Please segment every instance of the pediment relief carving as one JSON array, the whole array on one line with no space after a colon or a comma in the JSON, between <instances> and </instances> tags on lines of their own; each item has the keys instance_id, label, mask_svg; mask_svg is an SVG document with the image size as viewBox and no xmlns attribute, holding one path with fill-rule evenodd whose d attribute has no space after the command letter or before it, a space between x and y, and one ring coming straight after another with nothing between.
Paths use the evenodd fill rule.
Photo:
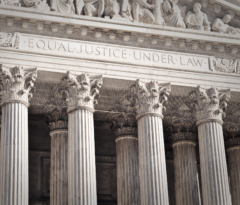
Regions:
<instances>
[{"instance_id":1,"label":"pediment relief carving","mask_svg":"<svg viewBox=\"0 0 240 205\"><path fill-rule=\"evenodd\" d=\"M45 0L23 0L23 3L19 0L0 0L0 6L8 5L13 6L33 8L45 12L55 12L65 14L82 15L101 18L112 19L116 21L125 22L154 24L160 27L165 26L198 30L205 31L218 32L235 35L240 35L239 21L240 9L239 0L212 0L209 2L202 0L201 3L196 3L187 1L171 0L163 0L159 1L155 0L151 1L147 0L135 0L131 1L127 0L77 0L75 5L73 1L51 0L48 5Z\"/></svg>"}]
</instances>

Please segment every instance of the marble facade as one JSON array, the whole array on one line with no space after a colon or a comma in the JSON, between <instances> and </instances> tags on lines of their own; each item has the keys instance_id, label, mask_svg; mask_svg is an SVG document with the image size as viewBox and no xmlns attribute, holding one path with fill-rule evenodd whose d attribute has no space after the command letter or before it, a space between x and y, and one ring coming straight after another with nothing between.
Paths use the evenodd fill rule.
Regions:
<instances>
[{"instance_id":1,"label":"marble facade","mask_svg":"<svg viewBox=\"0 0 240 205\"><path fill-rule=\"evenodd\" d=\"M185 1L163 0L133 0L66 1L58 0L0 0L0 44L1 120L0 155L0 205L104 205L108 204L133 205L239 205L240 175L240 163L239 158L240 142L240 5L238 1L213 0Z\"/></svg>"}]
</instances>

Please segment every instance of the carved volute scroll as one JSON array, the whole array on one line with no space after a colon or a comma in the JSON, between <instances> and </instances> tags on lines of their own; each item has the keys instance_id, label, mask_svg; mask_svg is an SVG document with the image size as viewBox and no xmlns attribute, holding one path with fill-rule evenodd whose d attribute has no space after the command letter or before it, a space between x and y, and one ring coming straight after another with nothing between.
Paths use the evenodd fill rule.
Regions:
<instances>
[{"instance_id":1,"label":"carved volute scroll","mask_svg":"<svg viewBox=\"0 0 240 205\"><path fill-rule=\"evenodd\" d=\"M152 81L148 83L144 83L137 80L134 85L133 85L129 88L128 99L135 107L136 108L137 118L141 117L142 115L149 114L157 115L161 117L162 117L162 111L167 108L165 108L165 106L168 100L168 97L170 93L171 89L171 85L169 84L165 85L161 85L157 82L156 81Z\"/></svg>"},{"instance_id":2,"label":"carved volute scroll","mask_svg":"<svg viewBox=\"0 0 240 205\"><path fill-rule=\"evenodd\" d=\"M192 109L197 119L197 125L207 121L216 121L222 124L222 120L225 116L225 111L227 107L227 102L229 101L230 95L230 90L219 90L216 88L205 89L198 86L194 91L190 93L190 94L192 101Z\"/></svg>"},{"instance_id":3,"label":"carved volute scroll","mask_svg":"<svg viewBox=\"0 0 240 205\"><path fill-rule=\"evenodd\" d=\"M76 109L83 108L89 109L90 111L94 112L94 104L97 104L100 96L99 94L99 90L101 87L103 82L102 77L97 78L91 81L88 74L82 74L78 76L74 75L69 72L68 72L66 76L62 78L61 83L59 90L59 91L62 95L62 96L68 103L68 112L69 112Z\"/></svg>"},{"instance_id":4,"label":"carved volute scroll","mask_svg":"<svg viewBox=\"0 0 240 205\"><path fill-rule=\"evenodd\" d=\"M2 97L2 101L1 105L3 105L10 102L19 102L24 104L29 107L29 101L32 97L33 96L31 91L34 86L34 82L36 81L37 77L37 68L28 69L24 69L24 68L20 66L16 66L12 68L8 69L9 68L4 68L1 64L0 67L0 76L2 91L1 93Z\"/></svg>"},{"instance_id":5,"label":"carved volute scroll","mask_svg":"<svg viewBox=\"0 0 240 205\"><path fill-rule=\"evenodd\" d=\"M46 119L46 123L47 123L50 130L51 131L61 129L67 129L68 127L68 118L67 109L65 108L59 109L55 108L51 113L47 114Z\"/></svg>"}]
</instances>

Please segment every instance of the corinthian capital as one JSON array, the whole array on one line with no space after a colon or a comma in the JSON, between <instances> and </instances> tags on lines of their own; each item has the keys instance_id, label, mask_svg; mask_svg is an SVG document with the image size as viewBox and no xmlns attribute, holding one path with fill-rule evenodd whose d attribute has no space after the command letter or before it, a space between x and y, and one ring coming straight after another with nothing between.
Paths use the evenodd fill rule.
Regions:
<instances>
[{"instance_id":1,"label":"corinthian capital","mask_svg":"<svg viewBox=\"0 0 240 205\"><path fill-rule=\"evenodd\" d=\"M227 106L227 101L229 101L230 95L230 90L219 90L216 88L204 89L199 86L192 92L190 94L192 101L192 108L197 119L197 125L207 121L216 121L222 123L222 119L225 117L225 113Z\"/></svg>"},{"instance_id":2,"label":"corinthian capital","mask_svg":"<svg viewBox=\"0 0 240 205\"><path fill-rule=\"evenodd\" d=\"M162 112L165 108L165 106L168 100L168 97L170 93L171 89L171 85L169 84L165 85L161 85L156 81L152 81L148 83L144 83L137 80L134 85L130 87L128 96L129 102L130 100L134 106L135 104L136 111L138 116L136 117L138 118L146 114L153 114L162 117Z\"/></svg>"},{"instance_id":3,"label":"corinthian capital","mask_svg":"<svg viewBox=\"0 0 240 205\"><path fill-rule=\"evenodd\" d=\"M68 127L68 115L66 110L68 109L64 108L60 109L55 108L51 113L47 114L46 119L46 121L51 131L62 129L67 129Z\"/></svg>"},{"instance_id":4,"label":"corinthian capital","mask_svg":"<svg viewBox=\"0 0 240 205\"><path fill-rule=\"evenodd\" d=\"M80 107L84 107L92 111L93 113L94 109L94 104L97 104L100 96L99 94L99 90L101 87L103 82L102 77L96 79L90 80L89 75L87 74L82 74L78 76L74 75L69 72L68 72L66 76L62 78L61 83L61 85L59 91L66 100L68 103L68 111L69 111L80 108Z\"/></svg>"},{"instance_id":5,"label":"corinthian capital","mask_svg":"<svg viewBox=\"0 0 240 205\"><path fill-rule=\"evenodd\" d=\"M0 76L2 88L2 93L1 91L2 99L2 105L11 102L19 102L23 103L27 106L29 106L29 101L32 97L33 96L31 92L31 91L34 86L34 82L36 81L37 75L37 70L36 68L30 69L24 69L23 67L17 66L14 67L9 69L7 68L2 67L2 65L0 65Z\"/></svg>"}]
</instances>

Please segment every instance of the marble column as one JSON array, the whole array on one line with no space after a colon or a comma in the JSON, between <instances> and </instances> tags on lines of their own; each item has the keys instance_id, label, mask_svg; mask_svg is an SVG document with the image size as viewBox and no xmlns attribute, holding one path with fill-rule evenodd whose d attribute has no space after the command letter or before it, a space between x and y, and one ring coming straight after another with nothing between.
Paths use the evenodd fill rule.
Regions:
<instances>
[{"instance_id":1,"label":"marble column","mask_svg":"<svg viewBox=\"0 0 240 205\"><path fill-rule=\"evenodd\" d=\"M237 132L233 137L227 139L225 144L226 146L227 155L228 161L228 167L230 182L230 188L232 199L232 205L239 205L240 203L240 159L240 136L237 136Z\"/></svg>"},{"instance_id":2,"label":"marble column","mask_svg":"<svg viewBox=\"0 0 240 205\"><path fill-rule=\"evenodd\" d=\"M138 126L139 152L139 166L140 188L140 196L142 205L161 205L159 204L169 205L168 190L167 182L166 165L164 142L162 120L163 117L162 112L163 109L170 91L170 85L160 86L157 82L153 81L147 83L143 83L137 80L135 84L130 87L129 92L129 98L135 106L137 114Z\"/></svg>"},{"instance_id":3,"label":"marble column","mask_svg":"<svg viewBox=\"0 0 240 205\"><path fill-rule=\"evenodd\" d=\"M2 79L2 100L1 104L2 108L2 127L1 132L0 165L0 205L28 205L29 198L28 195L29 190L28 189L28 114L29 100L32 96L31 90L33 87L37 77L37 69L24 69L18 66L9 69L5 68L0 65L0 75Z\"/></svg>"},{"instance_id":4,"label":"marble column","mask_svg":"<svg viewBox=\"0 0 240 205\"><path fill-rule=\"evenodd\" d=\"M63 77L59 91L66 99L68 103L68 143L68 205L97 205L96 180L95 150L94 135L94 121L93 119L94 105L97 101L99 97L99 90L102 84L102 78L97 79L90 81L88 74L84 74L77 76L69 73L64 77Z\"/></svg>"},{"instance_id":5,"label":"marble column","mask_svg":"<svg viewBox=\"0 0 240 205\"><path fill-rule=\"evenodd\" d=\"M201 175L202 185L203 205L231 205L231 198L228 178L227 167L224 143L223 134L222 124L223 124L222 118L224 117L227 103L230 97L230 90L219 90L215 88L205 89L198 87L191 93L192 103L193 101L192 107L195 111L196 116L197 120L199 144L200 156Z\"/></svg>"},{"instance_id":6,"label":"marble column","mask_svg":"<svg viewBox=\"0 0 240 205\"><path fill-rule=\"evenodd\" d=\"M197 134L190 132L178 132L171 135L173 151L174 171L175 187L176 205L200 205L201 203L200 193L197 175L198 175L197 166L196 152L196 148Z\"/></svg>"},{"instance_id":7,"label":"marble column","mask_svg":"<svg viewBox=\"0 0 240 205\"><path fill-rule=\"evenodd\" d=\"M68 127L67 114L66 109L55 109L47 115L47 122L50 129L51 145L51 163L50 186L50 205L68 205L68 167L67 165L68 161L67 156L68 158Z\"/></svg>"},{"instance_id":8,"label":"marble column","mask_svg":"<svg viewBox=\"0 0 240 205\"><path fill-rule=\"evenodd\" d=\"M138 147L137 128L136 118L135 115L123 113L125 114L121 116L121 114L111 121L111 128L115 134L116 150L117 177L117 199L118 205L140 205L140 196L139 173Z\"/></svg>"}]
</instances>

